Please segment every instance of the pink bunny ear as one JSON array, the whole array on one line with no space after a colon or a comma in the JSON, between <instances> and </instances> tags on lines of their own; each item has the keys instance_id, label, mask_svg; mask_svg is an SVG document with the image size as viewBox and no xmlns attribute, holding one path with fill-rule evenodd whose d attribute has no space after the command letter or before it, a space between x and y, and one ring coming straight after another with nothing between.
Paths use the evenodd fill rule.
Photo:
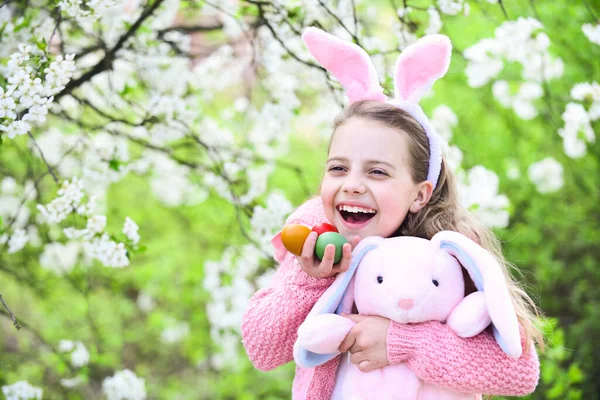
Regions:
<instances>
[{"instance_id":1,"label":"pink bunny ear","mask_svg":"<svg viewBox=\"0 0 600 400\"><path fill-rule=\"evenodd\" d=\"M395 87L396 97L401 100L407 102L418 103L421 98L424 94L433 84L438 79L445 75L449 67L452 47L449 38L444 35L436 34L426 36L420 39L415 43L407 47L399 56L396 64L395 75Z\"/></svg>"},{"instance_id":2,"label":"pink bunny ear","mask_svg":"<svg viewBox=\"0 0 600 400\"><path fill-rule=\"evenodd\" d=\"M435 234L431 241L457 259L468 272L478 290L483 293L486 306L493 325L493 329L496 340L505 353L514 358L519 358L522 353L522 349L519 326L515 310L506 284L506 280L496 260L490 253L462 234L450 231L443 231Z\"/></svg>"},{"instance_id":3,"label":"pink bunny ear","mask_svg":"<svg viewBox=\"0 0 600 400\"><path fill-rule=\"evenodd\" d=\"M360 47L353 43L347 42L314 27L307 27L302 36L308 49L320 64L327 70L342 84L351 103L363 100L372 100L384 102L386 98L379 83L377 73L367 53Z\"/></svg>"}]
</instances>

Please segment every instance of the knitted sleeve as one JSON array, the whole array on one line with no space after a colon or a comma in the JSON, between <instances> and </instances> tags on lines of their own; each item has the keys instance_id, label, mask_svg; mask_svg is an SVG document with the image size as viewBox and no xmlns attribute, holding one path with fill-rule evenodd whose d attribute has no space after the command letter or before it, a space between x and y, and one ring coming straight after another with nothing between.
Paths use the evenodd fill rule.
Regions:
<instances>
[{"instance_id":1,"label":"knitted sleeve","mask_svg":"<svg viewBox=\"0 0 600 400\"><path fill-rule=\"evenodd\" d=\"M414 324L400 324L392 321L388 333L388 359L391 365L405 362L421 380L463 392L478 393L491 395L522 396L533 392L537 386L540 370L539 359L533 344L519 359L512 359L504 353L496 342L492 334L485 332L471 338L460 338L446 325L436 321ZM523 349L526 347L523 339Z\"/></svg>"},{"instance_id":2,"label":"knitted sleeve","mask_svg":"<svg viewBox=\"0 0 600 400\"><path fill-rule=\"evenodd\" d=\"M297 337L297 330L321 295L333 282L335 278L320 279L311 277L302 270L295 256L284 249L274 241L276 259L281 263L270 286L258 291L250 300L242 321L241 329L244 346L250 360L257 369L265 371L273 369L288 362L293 359L293 346ZM326 221L320 197L308 201L298 208L286 221L286 225L290 223L301 223L310 227L319 222Z\"/></svg>"}]
</instances>

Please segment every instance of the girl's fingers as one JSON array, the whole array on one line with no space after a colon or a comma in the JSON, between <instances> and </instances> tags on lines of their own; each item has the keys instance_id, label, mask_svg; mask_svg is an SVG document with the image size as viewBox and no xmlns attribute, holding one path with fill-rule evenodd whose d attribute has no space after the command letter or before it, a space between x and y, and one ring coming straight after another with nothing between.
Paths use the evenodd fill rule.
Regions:
<instances>
[{"instance_id":1,"label":"girl's fingers","mask_svg":"<svg viewBox=\"0 0 600 400\"><path fill-rule=\"evenodd\" d=\"M335 245L330 244L325 247L324 256L320 265L319 264L319 269L323 277L324 276L330 276L332 271L334 258L335 254Z\"/></svg>"},{"instance_id":2,"label":"girl's fingers","mask_svg":"<svg viewBox=\"0 0 600 400\"><path fill-rule=\"evenodd\" d=\"M304 265L313 265L314 253L314 249L316 241L318 234L315 232L311 232L306 239L302 249L302 252L300 257Z\"/></svg>"},{"instance_id":3,"label":"girl's fingers","mask_svg":"<svg viewBox=\"0 0 600 400\"><path fill-rule=\"evenodd\" d=\"M352 247L350 243L346 243L343 245L342 252L342 258L338 268L338 272L343 272L349 269L350 264L352 251Z\"/></svg>"}]
</instances>

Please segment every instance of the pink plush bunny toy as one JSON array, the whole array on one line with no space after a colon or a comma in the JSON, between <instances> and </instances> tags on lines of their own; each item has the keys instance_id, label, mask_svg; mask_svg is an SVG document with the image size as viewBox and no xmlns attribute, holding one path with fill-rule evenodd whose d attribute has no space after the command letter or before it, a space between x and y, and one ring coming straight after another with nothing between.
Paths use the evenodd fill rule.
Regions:
<instances>
[{"instance_id":1,"label":"pink plush bunny toy","mask_svg":"<svg viewBox=\"0 0 600 400\"><path fill-rule=\"evenodd\" d=\"M518 322L502 271L493 256L471 240L456 232L442 231L429 240L413 237L399 237L391 238L373 237L363 239L353 252L350 268L337 276L335 281L317 302L298 331L298 338L294 348L294 359L299 366L310 368L320 365L339 355L337 348L355 323L337 314L342 312L351 313L353 303L361 315L381 315L400 323L415 323L433 320L445 322L460 336L469 337L477 335L492 323L494 335L501 348L511 357L518 358L522 352ZM417 102L434 82L445 74L450 63L451 47L449 39L443 35L426 36L404 50L398 58L394 77L396 98L387 100L379 83L376 71L366 52L358 46L335 37L315 28L308 28L302 36L311 54L344 86L350 103L363 100L371 100L390 103L410 113L423 127L428 137L430 148L429 170L427 180L436 185L440 172L442 156L441 140ZM341 385L341 399L474 399L476 394L456 393L434 385L421 382L407 366L402 364L387 367L364 374L355 364L342 363L338 372L336 388ZM468 272L478 291L464 298L464 282L462 267Z\"/></svg>"},{"instance_id":2,"label":"pink plush bunny toy","mask_svg":"<svg viewBox=\"0 0 600 400\"><path fill-rule=\"evenodd\" d=\"M397 237L385 239L376 236L363 239L354 250L350 268L337 276L334 282L317 302L298 331L298 338L294 347L295 362L303 367L315 367L339 355L338 347L355 323L337 314L343 312L350 313L354 302L361 315L379 315L401 323L415 323L433 320L444 321L461 337L475 336L492 323L495 337L502 349L511 357L518 358L522 352L518 322L501 269L492 255L474 242L457 232L441 231L430 240L413 237ZM474 399L474 394L456 393L434 385L421 382L405 364L389 366L363 374L355 364L342 364L338 377L344 381L336 383L342 387L343 399ZM462 267L467 270L478 290L464 298L464 282Z\"/></svg>"}]
</instances>

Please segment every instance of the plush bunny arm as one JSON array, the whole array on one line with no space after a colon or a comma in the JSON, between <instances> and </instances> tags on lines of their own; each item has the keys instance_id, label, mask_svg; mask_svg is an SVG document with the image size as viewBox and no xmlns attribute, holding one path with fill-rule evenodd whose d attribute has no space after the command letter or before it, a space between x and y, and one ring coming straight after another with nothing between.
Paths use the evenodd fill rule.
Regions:
<instances>
[{"instance_id":1,"label":"plush bunny arm","mask_svg":"<svg viewBox=\"0 0 600 400\"><path fill-rule=\"evenodd\" d=\"M461 392L480 393L509 396L522 396L533 392L537 386L540 370L538 356L533 344L517 359L511 358L503 352L493 336L486 331L472 338L460 338L445 324L435 321L413 324L400 324L392 321L387 335L388 359L391 365L405 362L419 378L426 382L435 384ZM522 345L525 349L525 335L521 332Z\"/></svg>"},{"instance_id":2,"label":"plush bunny arm","mask_svg":"<svg viewBox=\"0 0 600 400\"><path fill-rule=\"evenodd\" d=\"M471 337L478 334L488 327L491 322L491 318L487 310L484 294L478 291L470 294L463 299L453 310L446 322L449 327L460 337Z\"/></svg>"},{"instance_id":3,"label":"plush bunny arm","mask_svg":"<svg viewBox=\"0 0 600 400\"><path fill-rule=\"evenodd\" d=\"M281 262L270 285L254 294L250 300L242 320L241 330L244 345L250 360L257 369L267 371L289 362L293 360L293 347L296 340L297 330L319 298L333 282L335 278L319 279L311 277L302 271L294 255L288 252L282 252ZM288 219L287 223L300 223L311 226L318 222L326 221L320 196L306 202Z\"/></svg>"},{"instance_id":4,"label":"plush bunny arm","mask_svg":"<svg viewBox=\"0 0 600 400\"><path fill-rule=\"evenodd\" d=\"M298 344L308 350L320 354L327 354L337 352L340 345L348 333L355 323L349 319L336 314L323 314L319 315L313 315L308 317L298 330Z\"/></svg>"}]
</instances>

